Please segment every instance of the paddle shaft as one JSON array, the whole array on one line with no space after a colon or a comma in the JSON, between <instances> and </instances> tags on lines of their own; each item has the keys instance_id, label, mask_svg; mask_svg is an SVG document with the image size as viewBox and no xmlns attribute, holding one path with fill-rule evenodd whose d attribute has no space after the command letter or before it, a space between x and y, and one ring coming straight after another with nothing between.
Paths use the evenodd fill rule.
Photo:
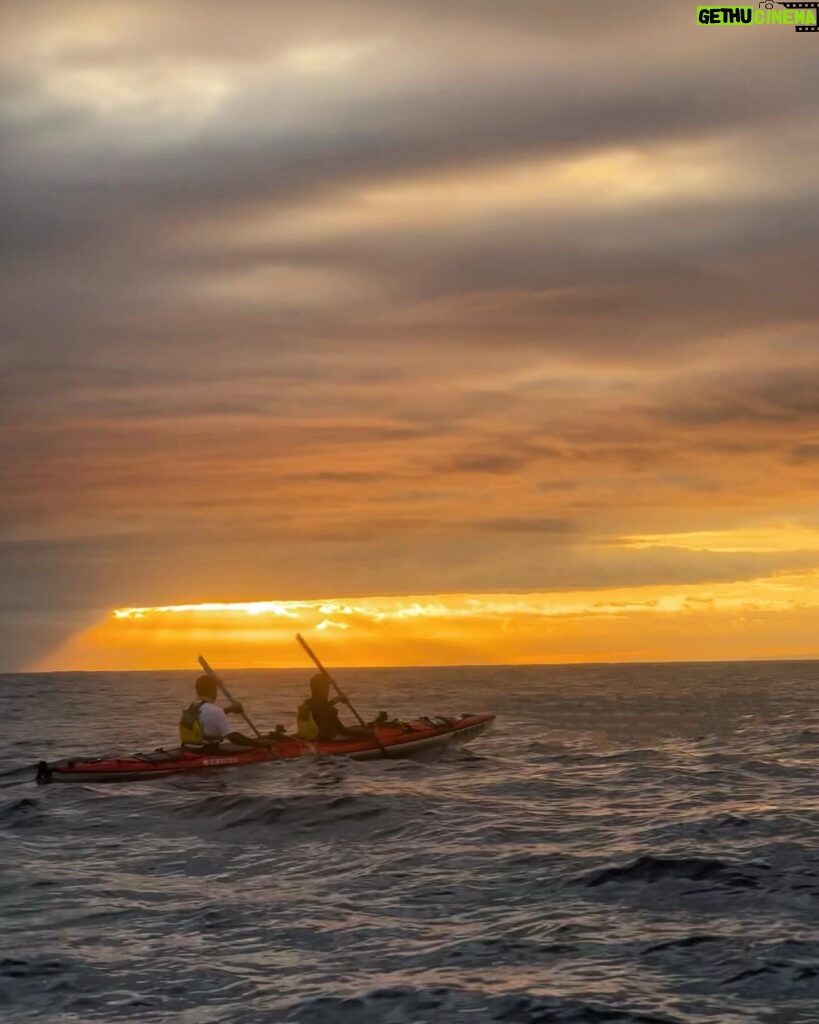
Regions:
<instances>
[{"instance_id":1,"label":"paddle shaft","mask_svg":"<svg viewBox=\"0 0 819 1024\"><path fill-rule=\"evenodd\" d=\"M350 702L346 696L301 635L297 633L296 638L300 644L319 670L330 682L338 694L348 706L362 728L367 728L363 720L360 715ZM388 756L384 747L377 735L375 728L373 727L372 735L381 752L384 757Z\"/></svg>"},{"instance_id":2,"label":"paddle shaft","mask_svg":"<svg viewBox=\"0 0 819 1024\"><path fill-rule=\"evenodd\" d=\"M230 703L235 705L237 703L226 685L208 664L204 657L200 655L198 661L205 672L214 682L225 697ZM258 739L263 739L262 735L255 725L243 710L239 713L250 728L255 734Z\"/></svg>"}]
</instances>

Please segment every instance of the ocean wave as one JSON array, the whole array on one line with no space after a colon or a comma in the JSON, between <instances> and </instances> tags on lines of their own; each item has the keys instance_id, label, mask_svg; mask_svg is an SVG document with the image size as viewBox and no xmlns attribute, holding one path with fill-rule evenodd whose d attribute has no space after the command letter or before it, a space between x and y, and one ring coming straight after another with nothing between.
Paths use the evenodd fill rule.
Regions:
<instances>
[{"instance_id":1,"label":"ocean wave","mask_svg":"<svg viewBox=\"0 0 819 1024\"><path fill-rule=\"evenodd\" d=\"M8 800L0 801L0 827L23 828L33 827L40 823L45 814L40 801L29 797L23 797Z\"/></svg>"},{"instance_id":2,"label":"ocean wave","mask_svg":"<svg viewBox=\"0 0 819 1024\"><path fill-rule=\"evenodd\" d=\"M759 886L762 873L771 870L769 865L759 864L744 866L728 863L715 858L689 856L683 857L645 855L623 865L608 866L594 871L585 876L584 884L589 888L613 884L649 884L689 882L712 883L731 888L753 889Z\"/></svg>"},{"instance_id":3,"label":"ocean wave","mask_svg":"<svg viewBox=\"0 0 819 1024\"><path fill-rule=\"evenodd\" d=\"M521 996L511 997L493 1013L491 1020L522 1024L682 1024L682 1018L661 1014L648 1013L592 1002L570 999Z\"/></svg>"},{"instance_id":4,"label":"ocean wave","mask_svg":"<svg viewBox=\"0 0 819 1024\"><path fill-rule=\"evenodd\" d=\"M401 820L400 808L397 803L362 794L345 794L326 796L304 794L288 797L278 797L258 795L226 794L212 796L188 805L181 812L183 816L213 822L219 831L227 833L237 831L274 831L288 835L325 831L333 833L352 828L357 830L397 824Z\"/></svg>"},{"instance_id":5,"label":"ocean wave","mask_svg":"<svg viewBox=\"0 0 819 1024\"><path fill-rule=\"evenodd\" d=\"M355 673L355 694L363 711L385 706L402 717L420 709L479 704L499 713L497 728L466 749L429 760L365 763L320 759L120 785L34 786L30 750L0 739L0 913L0 1015L16 1024L168 1024L169 1020L225 1024L492 1024L745 1024L778 1018L791 1024L814 1024L819 1000L819 952L814 920L819 892L814 771L816 668L771 666L666 666L625 666L543 669L404 670L401 674ZM82 674L45 678L25 696L25 722L44 758L88 748L89 726L105 748L126 752L162 742L190 690L190 678ZM247 672L233 681L260 721L275 721L282 706L296 706L305 679ZM119 712L95 718L114 692ZM0 718L7 709L0 679Z\"/></svg>"}]
</instances>

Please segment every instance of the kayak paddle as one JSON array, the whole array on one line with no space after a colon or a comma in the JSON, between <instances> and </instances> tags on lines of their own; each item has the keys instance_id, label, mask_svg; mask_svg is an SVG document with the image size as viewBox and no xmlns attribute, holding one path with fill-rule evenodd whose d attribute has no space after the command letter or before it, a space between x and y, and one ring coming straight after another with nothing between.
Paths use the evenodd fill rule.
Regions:
<instances>
[{"instance_id":1,"label":"kayak paddle","mask_svg":"<svg viewBox=\"0 0 819 1024\"><path fill-rule=\"evenodd\" d=\"M207 675L211 678L227 700L234 705L238 704L223 681L214 671L201 654L198 658L199 663ZM242 707L241 716L250 728L255 734L258 739L262 740L266 739L250 719ZM269 748L278 758L278 753L273 749L272 742Z\"/></svg>"},{"instance_id":2,"label":"kayak paddle","mask_svg":"<svg viewBox=\"0 0 819 1024\"><path fill-rule=\"evenodd\" d=\"M368 728L359 714L349 701L336 682L330 675L300 633L295 635L297 640L319 670L330 682L338 694L351 710L361 727L365 729ZM377 735L375 727L372 728L372 736L379 748L383 757L388 757L386 750Z\"/></svg>"}]
</instances>

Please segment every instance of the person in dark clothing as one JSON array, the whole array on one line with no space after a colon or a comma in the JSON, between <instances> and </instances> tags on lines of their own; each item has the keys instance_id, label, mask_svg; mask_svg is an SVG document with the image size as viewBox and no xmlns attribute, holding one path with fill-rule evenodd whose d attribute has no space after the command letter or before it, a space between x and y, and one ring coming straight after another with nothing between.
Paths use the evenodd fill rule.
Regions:
<instances>
[{"instance_id":1,"label":"person in dark clothing","mask_svg":"<svg viewBox=\"0 0 819 1024\"><path fill-rule=\"evenodd\" d=\"M346 726L341 722L336 704L348 704L346 698L340 696L333 699L329 698L330 680L325 674L317 674L310 679L311 696L300 705L297 715L297 731L299 736L306 739L316 739L327 742L342 737L354 738L372 735L372 730Z\"/></svg>"}]
</instances>

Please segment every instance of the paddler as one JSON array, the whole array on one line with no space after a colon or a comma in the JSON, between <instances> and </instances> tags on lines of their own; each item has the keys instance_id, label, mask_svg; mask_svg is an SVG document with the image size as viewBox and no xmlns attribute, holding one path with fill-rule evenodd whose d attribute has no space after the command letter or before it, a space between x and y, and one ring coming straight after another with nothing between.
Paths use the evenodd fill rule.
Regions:
<instances>
[{"instance_id":1,"label":"paddler","mask_svg":"<svg viewBox=\"0 0 819 1024\"><path fill-rule=\"evenodd\" d=\"M244 710L240 703L229 704L224 710L215 703L218 695L217 683L209 675L203 675L197 678L195 685L197 699L183 712L179 725L180 742L183 746L216 747L223 741L242 747L270 747L270 738L259 739L234 731L227 717L228 714L241 714Z\"/></svg>"},{"instance_id":2,"label":"paddler","mask_svg":"<svg viewBox=\"0 0 819 1024\"><path fill-rule=\"evenodd\" d=\"M297 732L300 737L306 739L316 739L327 742L340 737L356 738L372 736L372 729L346 726L340 720L336 705L340 703L350 706L347 697L339 696L331 700L329 696L331 681L327 675L320 673L313 676L310 681L311 696L299 706L297 714Z\"/></svg>"}]
</instances>

